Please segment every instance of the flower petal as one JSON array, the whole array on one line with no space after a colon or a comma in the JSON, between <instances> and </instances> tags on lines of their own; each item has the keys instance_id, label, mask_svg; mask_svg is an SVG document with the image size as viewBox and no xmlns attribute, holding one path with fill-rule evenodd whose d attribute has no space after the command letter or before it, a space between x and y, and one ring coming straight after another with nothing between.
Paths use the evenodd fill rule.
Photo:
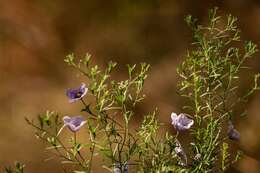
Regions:
<instances>
[{"instance_id":1,"label":"flower petal","mask_svg":"<svg viewBox=\"0 0 260 173\"><path fill-rule=\"evenodd\" d=\"M63 118L64 124L68 124L71 120L71 117L67 116L64 116Z\"/></svg>"},{"instance_id":2,"label":"flower petal","mask_svg":"<svg viewBox=\"0 0 260 173\"><path fill-rule=\"evenodd\" d=\"M172 113L171 116L172 121L172 125L174 126L176 130L181 131L187 130L187 129L191 128L191 127L194 123L194 121L190 118L189 118L187 114L182 113L177 116L177 114L176 113Z\"/></svg>"},{"instance_id":3,"label":"flower petal","mask_svg":"<svg viewBox=\"0 0 260 173\"><path fill-rule=\"evenodd\" d=\"M240 134L234 127L233 123L230 121L228 123L228 130L227 134L229 138L229 139L234 140L239 140L240 138Z\"/></svg>"},{"instance_id":4,"label":"flower petal","mask_svg":"<svg viewBox=\"0 0 260 173\"><path fill-rule=\"evenodd\" d=\"M88 88L87 88L85 83L82 83L80 87L75 89L68 89L66 92L67 97L68 95L69 101L70 103L80 100L82 98L87 94Z\"/></svg>"},{"instance_id":5,"label":"flower petal","mask_svg":"<svg viewBox=\"0 0 260 173\"><path fill-rule=\"evenodd\" d=\"M76 116L72 117L66 116L64 118L63 116L64 125L65 125L73 132L75 132L79 130L86 122L82 116Z\"/></svg>"}]
</instances>

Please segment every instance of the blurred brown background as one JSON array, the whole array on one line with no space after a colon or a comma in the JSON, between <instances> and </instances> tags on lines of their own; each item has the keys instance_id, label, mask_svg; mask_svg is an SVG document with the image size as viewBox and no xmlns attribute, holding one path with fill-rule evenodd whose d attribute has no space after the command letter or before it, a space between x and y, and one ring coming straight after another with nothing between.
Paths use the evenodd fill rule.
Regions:
<instances>
[{"instance_id":1,"label":"blurred brown background","mask_svg":"<svg viewBox=\"0 0 260 173\"><path fill-rule=\"evenodd\" d=\"M72 70L63 63L63 59L66 54L73 52L82 56L87 52L93 55L93 61L102 66L109 60L118 61L121 70L126 63L139 63L145 61L153 66L146 84L146 91L149 95L145 103L139 107L144 112L150 111L157 105L161 114L161 121L165 122L169 121L169 114L173 111L180 112L181 105L179 98L175 93L176 85L176 66L182 59L191 41L191 32L183 21L184 15L191 14L199 18L201 22L206 21L208 9L215 6L220 8L220 14L226 14L231 13L238 17L243 39L252 40L260 46L260 0L225 0L221 1L177 0L112 0L108 1L94 0L0 0L0 123L0 168L2 173L4 165L12 165L15 160L20 160L27 165L26 169L28 173L62 172L57 161L43 162L49 155L43 151L44 145L34 138L32 129L25 124L24 117L36 117L37 114L46 110L56 110L64 114L78 114L79 104L69 104L64 93L65 89L79 85L81 81ZM236 125L242 136L241 142L237 144L246 154L243 160L233 167L229 172L260 173L260 125L260 105L259 93L251 97L247 106L248 116L237 121ZM259 52L251 64L254 71L260 71ZM248 83L244 82L242 86L246 87Z\"/></svg>"}]
</instances>

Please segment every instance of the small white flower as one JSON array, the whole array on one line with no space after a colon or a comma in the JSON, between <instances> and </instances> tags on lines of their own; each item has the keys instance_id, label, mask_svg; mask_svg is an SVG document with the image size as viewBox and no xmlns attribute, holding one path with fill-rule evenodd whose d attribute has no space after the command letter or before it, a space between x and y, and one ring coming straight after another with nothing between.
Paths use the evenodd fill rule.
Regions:
<instances>
[{"instance_id":1,"label":"small white flower","mask_svg":"<svg viewBox=\"0 0 260 173\"><path fill-rule=\"evenodd\" d=\"M173 113L171 114L172 124L178 132L179 131L184 131L190 128L191 128L191 127L194 123L194 121L190 118L187 117L187 114L182 113L178 115L177 114L173 112Z\"/></svg>"},{"instance_id":2,"label":"small white flower","mask_svg":"<svg viewBox=\"0 0 260 173\"><path fill-rule=\"evenodd\" d=\"M176 143L176 147L174 149L175 153L179 156L181 160L181 164L182 166L186 166L187 164L187 156L182 147L180 143L177 141Z\"/></svg>"},{"instance_id":3,"label":"small white flower","mask_svg":"<svg viewBox=\"0 0 260 173\"><path fill-rule=\"evenodd\" d=\"M121 172L120 168L115 167L113 171L113 173L121 173Z\"/></svg>"},{"instance_id":4,"label":"small white flower","mask_svg":"<svg viewBox=\"0 0 260 173\"><path fill-rule=\"evenodd\" d=\"M120 163L118 163L114 164L114 166L113 173L128 173L128 165L127 161L124 165L120 165Z\"/></svg>"},{"instance_id":5,"label":"small white flower","mask_svg":"<svg viewBox=\"0 0 260 173\"><path fill-rule=\"evenodd\" d=\"M199 161L201 159L201 155L202 154L198 153L194 156L194 160Z\"/></svg>"},{"instance_id":6,"label":"small white flower","mask_svg":"<svg viewBox=\"0 0 260 173\"><path fill-rule=\"evenodd\" d=\"M183 151L181 147L180 146L176 146L175 149L176 154L178 155L182 153Z\"/></svg>"}]
</instances>

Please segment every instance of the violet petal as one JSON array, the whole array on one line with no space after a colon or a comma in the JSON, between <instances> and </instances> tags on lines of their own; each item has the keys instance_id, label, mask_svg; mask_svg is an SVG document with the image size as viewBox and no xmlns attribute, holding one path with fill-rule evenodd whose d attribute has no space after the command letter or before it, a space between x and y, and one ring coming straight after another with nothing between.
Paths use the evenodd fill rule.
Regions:
<instances>
[{"instance_id":1,"label":"violet petal","mask_svg":"<svg viewBox=\"0 0 260 173\"><path fill-rule=\"evenodd\" d=\"M178 115L177 114L173 112L171 115L172 123L172 124L175 128L175 129L179 131L183 131L188 129L192 127L191 126L195 123L194 122L191 118L188 118L188 116L186 114L182 113Z\"/></svg>"},{"instance_id":2,"label":"violet petal","mask_svg":"<svg viewBox=\"0 0 260 173\"><path fill-rule=\"evenodd\" d=\"M75 132L79 130L86 122L83 118L82 116L75 116L73 117L65 116L63 117L64 125L66 126L73 132Z\"/></svg>"},{"instance_id":3,"label":"violet petal","mask_svg":"<svg viewBox=\"0 0 260 173\"><path fill-rule=\"evenodd\" d=\"M80 87L75 89L68 89L66 93L67 97L68 96L70 104L71 103L79 100L85 96L88 90L88 89L84 83L82 83Z\"/></svg>"}]
</instances>

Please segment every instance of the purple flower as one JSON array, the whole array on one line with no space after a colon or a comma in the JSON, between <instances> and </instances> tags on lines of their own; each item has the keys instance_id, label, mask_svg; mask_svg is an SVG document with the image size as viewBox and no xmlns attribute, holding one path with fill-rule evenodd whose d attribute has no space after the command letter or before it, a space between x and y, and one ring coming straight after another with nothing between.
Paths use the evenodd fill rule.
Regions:
<instances>
[{"instance_id":1,"label":"purple flower","mask_svg":"<svg viewBox=\"0 0 260 173\"><path fill-rule=\"evenodd\" d=\"M73 132L77 132L86 122L83 118L82 116L68 117L70 116L65 116L63 117L64 125L66 126Z\"/></svg>"},{"instance_id":2,"label":"purple flower","mask_svg":"<svg viewBox=\"0 0 260 173\"><path fill-rule=\"evenodd\" d=\"M71 103L76 101L79 100L85 96L88 90L88 89L84 83L82 83L80 87L75 89L68 89L66 93L66 94L69 98L69 102Z\"/></svg>"},{"instance_id":3,"label":"purple flower","mask_svg":"<svg viewBox=\"0 0 260 173\"><path fill-rule=\"evenodd\" d=\"M184 131L190 128L194 123L194 121L192 119L188 118L186 114L182 113L178 115L177 114L173 112L171 115L172 123L172 124L178 132L179 131Z\"/></svg>"},{"instance_id":4,"label":"purple flower","mask_svg":"<svg viewBox=\"0 0 260 173\"><path fill-rule=\"evenodd\" d=\"M233 123L230 121L228 123L228 132L227 132L229 139L234 140L239 140L240 138L240 134L234 127Z\"/></svg>"}]
</instances>

